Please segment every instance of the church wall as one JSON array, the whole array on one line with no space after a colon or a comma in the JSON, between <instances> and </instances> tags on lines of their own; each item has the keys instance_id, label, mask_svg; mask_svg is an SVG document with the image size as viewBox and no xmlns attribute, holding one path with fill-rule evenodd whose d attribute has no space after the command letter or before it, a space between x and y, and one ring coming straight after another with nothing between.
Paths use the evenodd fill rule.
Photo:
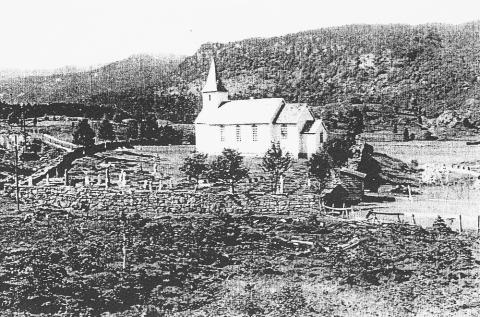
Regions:
<instances>
[{"instance_id":1,"label":"church wall","mask_svg":"<svg viewBox=\"0 0 480 317\"><path fill-rule=\"evenodd\" d=\"M218 142L216 138L214 126L203 124L195 124L196 146L196 151L204 153L210 154L214 153L218 151L217 146Z\"/></svg>"},{"instance_id":2,"label":"church wall","mask_svg":"<svg viewBox=\"0 0 480 317\"><path fill-rule=\"evenodd\" d=\"M306 153L308 157L317 152L323 145L326 141L328 137L327 132L322 125L320 129L317 130L315 134L303 134L302 136L303 142L302 153ZM323 144L321 141L320 134L323 133Z\"/></svg>"},{"instance_id":3,"label":"church wall","mask_svg":"<svg viewBox=\"0 0 480 317\"><path fill-rule=\"evenodd\" d=\"M224 139L222 142L220 135L220 125L214 125L196 124L196 147L197 151L214 155L219 154L225 148L230 148L235 149L246 155L263 155L269 148L272 140L270 124L257 124L257 141L253 141L252 129L252 125L239 125L240 129L240 141L237 141L237 125L224 125Z\"/></svg>"},{"instance_id":4,"label":"church wall","mask_svg":"<svg viewBox=\"0 0 480 317\"><path fill-rule=\"evenodd\" d=\"M222 148L231 148L235 149L239 151L245 155L263 155L267 150L270 145L271 141L270 124L256 124L257 134L257 141L253 141L253 132L252 125L248 124L238 125L240 129L240 141L237 140L237 125L225 125L225 141L220 143L223 144Z\"/></svg>"},{"instance_id":5,"label":"church wall","mask_svg":"<svg viewBox=\"0 0 480 317\"><path fill-rule=\"evenodd\" d=\"M315 133L317 134L306 134L304 135L305 143L305 153L306 153L308 157L315 153L319 150L320 145L319 138L320 140L319 133Z\"/></svg>"},{"instance_id":6,"label":"church wall","mask_svg":"<svg viewBox=\"0 0 480 317\"><path fill-rule=\"evenodd\" d=\"M279 142L281 147L283 151L289 152L293 157L297 158L300 148L300 135L296 124L286 124L286 129L287 133L286 138L282 137L282 124L273 124L273 132L272 132L275 142Z\"/></svg>"}]
</instances>

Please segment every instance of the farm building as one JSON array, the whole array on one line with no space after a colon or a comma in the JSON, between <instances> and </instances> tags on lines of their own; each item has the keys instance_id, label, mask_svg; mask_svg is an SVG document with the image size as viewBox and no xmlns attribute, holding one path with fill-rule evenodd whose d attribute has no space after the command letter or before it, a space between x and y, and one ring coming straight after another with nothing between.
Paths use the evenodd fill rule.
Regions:
<instances>
[{"instance_id":1,"label":"farm building","mask_svg":"<svg viewBox=\"0 0 480 317\"><path fill-rule=\"evenodd\" d=\"M319 150L327 138L327 131L321 119L315 119L305 103L286 103L283 98L272 98L237 100L229 100L228 93L216 71L215 61L212 59L210 68L205 85L202 91L202 109L195 121L196 150L208 154L218 154L225 148L233 148L246 155L260 156L266 152L273 142L279 143L283 150L295 157L308 157Z\"/></svg>"},{"instance_id":2,"label":"farm building","mask_svg":"<svg viewBox=\"0 0 480 317\"><path fill-rule=\"evenodd\" d=\"M332 206L340 207L344 205L348 205L355 204L361 201L364 193L364 181L366 174L353 170L345 168L340 169L335 171L335 175L331 181L322 192L322 199L327 205Z\"/></svg>"}]
</instances>

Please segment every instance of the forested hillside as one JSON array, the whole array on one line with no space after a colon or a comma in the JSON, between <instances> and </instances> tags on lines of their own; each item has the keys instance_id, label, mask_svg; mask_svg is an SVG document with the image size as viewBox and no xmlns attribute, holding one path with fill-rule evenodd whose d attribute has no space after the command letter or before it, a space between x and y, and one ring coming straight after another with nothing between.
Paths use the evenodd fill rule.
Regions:
<instances>
[{"instance_id":1,"label":"forested hillside","mask_svg":"<svg viewBox=\"0 0 480 317\"><path fill-rule=\"evenodd\" d=\"M321 29L271 38L257 38L228 43L209 43L202 45L194 55L181 61L162 62L145 57L124 61L120 64L112 64L96 71L68 75L68 80L51 76L47 78L33 77L10 84L20 94L25 93L25 99L47 101L83 101L93 104L114 104L131 113L155 112L158 117L179 122L192 122L200 104L200 89L205 79L211 56L215 56L219 72L232 98L265 97L284 97L288 102L300 101L308 103L318 115L325 109L345 109L352 105L368 105L368 109L362 109L366 114L369 110L378 122L391 122L399 119L403 115L416 120L420 117L435 118L449 109L463 111L472 123L478 119L480 84L480 21L459 25L446 25L438 24L414 26L402 25L354 25ZM0 93L5 91L5 81L0 86ZM335 115L335 120L342 121L342 116Z\"/></svg>"},{"instance_id":2,"label":"forested hillside","mask_svg":"<svg viewBox=\"0 0 480 317\"><path fill-rule=\"evenodd\" d=\"M155 57L148 55L134 55L124 60L118 61L91 71L66 73L46 76L35 76L19 77L0 81L0 96L3 101L38 103L55 102L90 102L91 96L109 94L115 95L121 91L136 90L139 96L150 87L154 87L163 83L168 74L173 71L184 58L180 56L167 56Z\"/></svg>"},{"instance_id":3,"label":"forested hillside","mask_svg":"<svg viewBox=\"0 0 480 317\"><path fill-rule=\"evenodd\" d=\"M408 26L404 25L355 25L304 32L266 39L252 39L224 44L204 44L194 56L186 59L179 67L178 71L181 77L191 83L192 88L199 89L204 78L210 56L214 55L221 75L233 98L276 96L281 96L290 101L308 102L312 107L321 107L328 103L379 104L389 106L397 112L403 109L415 110L419 113L434 116L446 109L463 107L468 98L478 98L480 74L480 23L476 22L457 26L441 25Z\"/></svg>"}]
</instances>

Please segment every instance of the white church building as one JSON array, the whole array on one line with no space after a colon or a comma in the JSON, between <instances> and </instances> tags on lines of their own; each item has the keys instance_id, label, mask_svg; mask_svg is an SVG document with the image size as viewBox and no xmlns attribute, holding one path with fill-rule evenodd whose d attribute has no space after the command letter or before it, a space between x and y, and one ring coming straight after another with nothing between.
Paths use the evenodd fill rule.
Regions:
<instances>
[{"instance_id":1,"label":"white church building","mask_svg":"<svg viewBox=\"0 0 480 317\"><path fill-rule=\"evenodd\" d=\"M315 119L305 103L286 103L283 98L272 98L237 100L229 100L227 91L217 74L215 62L212 57L210 69L202 94L203 106L195 121L196 151L212 155L216 155L226 148L236 149L244 155L263 156L270 147L272 142L279 143L282 149L295 157L308 157L319 150L327 138L327 131L321 119Z\"/></svg>"}]
</instances>

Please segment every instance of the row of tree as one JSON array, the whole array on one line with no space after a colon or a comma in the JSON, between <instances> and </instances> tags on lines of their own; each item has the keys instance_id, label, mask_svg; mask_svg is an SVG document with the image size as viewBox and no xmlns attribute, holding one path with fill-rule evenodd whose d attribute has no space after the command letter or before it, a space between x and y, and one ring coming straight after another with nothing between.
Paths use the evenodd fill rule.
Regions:
<instances>
[{"instance_id":1,"label":"row of tree","mask_svg":"<svg viewBox=\"0 0 480 317\"><path fill-rule=\"evenodd\" d=\"M200 178L206 178L213 181L220 181L229 185L232 195L235 190L235 184L248 176L249 170L244 164L242 155L237 151L233 149L224 149L221 154L209 163L207 154L195 152L190 156L186 158L180 169L189 179L195 181L196 187ZM317 180L318 185L318 192L322 191L331 173L332 168L344 165L348 161L349 150L351 143L341 140L334 139L326 143L325 148L314 154L311 157L307 162L308 171L309 175ZM262 159L261 166L262 170L270 176L273 191L277 189L280 180L287 172L292 167L293 159L291 155L283 151L278 143L272 143L271 147L267 151Z\"/></svg>"},{"instance_id":2,"label":"row of tree","mask_svg":"<svg viewBox=\"0 0 480 317\"><path fill-rule=\"evenodd\" d=\"M160 145L177 144L181 144L184 137L184 133L174 128L170 125L158 126L157 121L151 118L149 118L139 123L133 119L129 121L125 130L124 137L126 140L139 139L151 143ZM110 141L117 139L117 134L111 121L105 116L97 128L96 134L86 119L81 120L73 133L73 143L85 146L92 146L95 142L95 134L99 140Z\"/></svg>"}]
</instances>

